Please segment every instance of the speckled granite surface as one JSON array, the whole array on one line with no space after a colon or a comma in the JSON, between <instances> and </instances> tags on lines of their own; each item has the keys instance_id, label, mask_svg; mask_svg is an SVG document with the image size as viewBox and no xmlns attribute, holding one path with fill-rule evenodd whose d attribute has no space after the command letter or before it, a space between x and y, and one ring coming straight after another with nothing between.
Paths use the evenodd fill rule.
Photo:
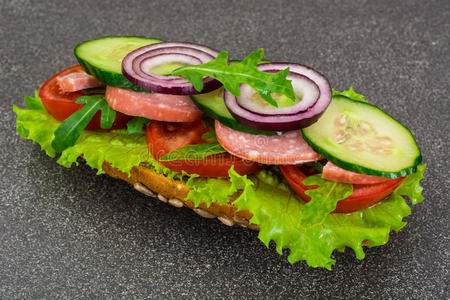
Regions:
<instances>
[{"instance_id":1,"label":"speckled granite surface","mask_svg":"<svg viewBox=\"0 0 450 300\"><path fill-rule=\"evenodd\" d=\"M449 37L450 1L380 1L315 1L97 1L9 1L0 2L0 74L1 78L0 161L0 298L355 298L394 298L441 299L449 297L449 174L448 170L450 117L449 82ZM332 271L308 268L304 262L291 265L271 247L267 250L257 238L257 233L238 227L227 227L214 220L202 219L188 209L178 209L142 195L125 183L105 176L96 176L87 166L65 169L41 152L39 147L16 136L12 103L23 105L23 94L31 94L49 75L76 62L71 50L78 42L103 35L141 35L176 41L191 41L230 51L234 58L240 58L258 47L265 48L267 58L277 61L294 61L309 65L326 74L335 89L345 89L351 86L401 121L413 131L429 166L423 183L426 202L413 208L413 214L407 218L409 224L385 246L366 250L367 258L358 262L351 251L335 254L337 262Z\"/></svg>"}]
</instances>

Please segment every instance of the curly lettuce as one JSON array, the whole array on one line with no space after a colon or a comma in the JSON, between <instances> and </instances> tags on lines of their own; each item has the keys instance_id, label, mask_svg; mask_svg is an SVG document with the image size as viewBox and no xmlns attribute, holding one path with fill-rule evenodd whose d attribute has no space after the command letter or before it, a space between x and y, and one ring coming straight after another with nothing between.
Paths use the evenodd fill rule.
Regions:
<instances>
[{"instance_id":1,"label":"curly lettuce","mask_svg":"<svg viewBox=\"0 0 450 300\"><path fill-rule=\"evenodd\" d=\"M107 132L84 130L76 144L63 150L57 162L61 165L70 168L73 164L78 165L78 157L82 156L86 163L93 168L98 170L97 174L103 173L102 165L105 161L121 171L129 174L132 167L144 163L152 165L158 164L152 158L148 150L144 134L127 135L125 130L118 130ZM28 97L26 104L29 109L23 109L13 105L13 111L17 114L16 123L16 128L21 137L25 139L29 139L41 145L41 149L45 151L50 157L56 157L56 152L52 145L54 134L60 123L54 119L44 110L39 98Z\"/></svg>"},{"instance_id":2,"label":"curly lettuce","mask_svg":"<svg viewBox=\"0 0 450 300\"><path fill-rule=\"evenodd\" d=\"M303 182L305 185L312 186L316 185L319 188L312 189L305 192L311 199L309 202L302 206L301 210L302 214L301 213L300 221L303 226L311 226L321 222L336 208L337 202L350 196L353 192L353 185L349 184L330 181L321 178L321 174L317 174L312 176L307 177Z\"/></svg>"},{"instance_id":3,"label":"curly lettuce","mask_svg":"<svg viewBox=\"0 0 450 300\"><path fill-rule=\"evenodd\" d=\"M300 199L291 191L277 185L273 185L259 179L257 175L248 177L239 175L231 168L229 172L230 177L229 181L216 179L193 178L189 184L191 191L187 197L197 205L205 202L209 205L217 198L219 203L228 202L230 196L238 194L237 198L232 203L237 206L238 210L247 210L253 214L250 223L256 224L260 228L259 239L268 247L270 241L274 241L278 253L282 254L284 249L291 250L287 260L292 263L304 260L310 267L322 267L330 270L335 261L331 256L334 250L344 251L345 247L349 247L353 249L358 259L363 259L365 255L362 245L364 241L369 240L369 247L387 244L391 230L398 231L407 224L402 219L412 213L403 196L412 198L417 197L417 186L422 177L425 166L419 166L419 172L409 176L410 180L405 180L398 190L387 199L375 206L350 214L327 214L321 222L303 226L301 221L303 217L302 208L306 207L305 202ZM337 194L342 195L342 190L338 189Z\"/></svg>"},{"instance_id":4,"label":"curly lettuce","mask_svg":"<svg viewBox=\"0 0 450 300\"><path fill-rule=\"evenodd\" d=\"M412 212L403 196L407 196L414 205L423 200L420 184L426 165L418 166L418 171L408 176L389 198L374 206L351 214L329 214L339 198L345 197L349 189L345 186L334 189L334 195L327 195L327 206L323 207L311 204L310 208L289 189L276 175L276 170L265 170L248 177L237 174L232 168L229 173L231 179L203 178L178 173L159 165L149 154L144 134L140 133L127 135L125 129L107 132L84 131L75 145L64 150L61 154L57 162L66 167L78 164L77 159L81 155L88 165L98 170L97 174L103 173L102 164L106 161L116 168L123 172L129 173L132 167L143 164L154 170L171 178L188 178L186 184L191 190L187 197L197 206L203 203L209 206L216 200L220 205L231 201L240 210L247 210L253 214L250 222L257 225L260 229L258 237L267 247L272 240L276 245L277 252L281 254L285 248L290 250L288 261L294 263L303 260L310 266L330 269L336 261L330 257L335 250L344 251L345 247L351 247L359 260L365 257L361 242L369 240L369 248L387 243L391 229L397 231L407 224L402 220ZM13 109L17 116L16 123L18 132L22 138L29 139L40 144L42 150L52 157L56 157L56 152L51 145L55 131L60 123L54 120L43 108L38 97L27 97L26 102L28 109L22 109L14 105ZM310 184L325 184L312 178ZM319 198L323 191L318 190L313 197ZM306 212L320 211L317 217Z\"/></svg>"}]
</instances>

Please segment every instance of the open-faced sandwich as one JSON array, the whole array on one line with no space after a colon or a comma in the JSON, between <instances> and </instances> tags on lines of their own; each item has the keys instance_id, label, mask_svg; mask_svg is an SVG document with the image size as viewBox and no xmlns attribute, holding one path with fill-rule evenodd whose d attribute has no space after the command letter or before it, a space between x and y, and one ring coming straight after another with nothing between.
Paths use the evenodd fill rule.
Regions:
<instances>
[{"instance_id":1,"label":"open-faced sandwich","mask_svg":"<svg viewBox=\"0 0 450 300\"><path fill-rule=\"evenodd\" d=\"M25 109L14 106L17 117L17 130L22 137L37 142L50 157L59 156L57 163L69 167L83 160L91 167L133 184L137 190L179 207L186 206L205 217L217 217L226 225L239 224L259 231L259 237L266 246L274 240L278 252L288 249L290 263L305 260L309 266L330 268L335 261L331 257L334 250L343 251L347 246L353 249L358 259L364 258L363 246L371 247L386 244L391 230L398 231L407 223L402 220L412 212L405 200L415 204L423 200L419 183L423 177L424 167L420 151L413 136L407 128L352 89L342 92L333 90L324 76L313 69L300 64L263 61L263 52L260 48L240 61L229 61L227 51L219 52L204 46L188 43L168 42L146 37L104 37L83 42L74 49L79 64L58 72L43 83L34 97L25 96Z\"/></svg>"}]
</instances>

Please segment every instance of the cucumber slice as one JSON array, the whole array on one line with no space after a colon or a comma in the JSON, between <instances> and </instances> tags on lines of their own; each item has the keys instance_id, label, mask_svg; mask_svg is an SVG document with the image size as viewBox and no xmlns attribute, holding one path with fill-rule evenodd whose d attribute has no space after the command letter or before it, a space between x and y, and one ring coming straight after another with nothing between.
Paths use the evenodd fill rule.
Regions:
<instances>
[{"instance_id":1,"label":"cucumber slice","mask_svg":"<svg viewBox=\"0 0 450 300\"><path fill-rule=\"evenodd\" d=\"M151 44L162 42L161 40L149 38L129 36L110 36L86 41L79 44L74 48L74 53L79 63L87 73L93 75L100 81L109 86L134 90L137 91L143 91L143 89L134 85L126 78L122 74L122 61L125 56L132 51L141 47Z\"/></svg>"},{"instance_id":2,"label":"cucumber slice","mask_svg":"<svg viewBox=\"0 0 450 300\"><path fill-rule=\"evenodd\" d=\"M220 88L208 93L192 95L190 96L194 103L204 112L211 118L219 121L223 124L235 130L236 130L253 134L266 135L276 135L276 132L266 131L262 131L251 128L241 124L231 115L224 103L223 94L224 93L223 88Z\"/></svg>"},{"instance_id":3,"label":"cucumber slice","mask_svg":"<svg viewBox=\"0 0 450 300\"><path fill-rule=\"evenodd\" d=\"M411 133L406 127L374 105L349 99L343 96L334 96L330 105L317 122L302 130L305 139L312 148L330 161L344 169L360 173L388 178L396 178L416 172L416 167L422 160L421 153L414 138Z\"/></svg>"}]
</instances>

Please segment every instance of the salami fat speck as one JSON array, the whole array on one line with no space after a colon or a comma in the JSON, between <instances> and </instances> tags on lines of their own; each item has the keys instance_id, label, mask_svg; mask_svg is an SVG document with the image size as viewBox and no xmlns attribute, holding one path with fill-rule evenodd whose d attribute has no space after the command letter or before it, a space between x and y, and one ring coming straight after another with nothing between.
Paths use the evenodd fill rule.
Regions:
<instances>
[{"instance_id":1,"label":"salami fat speck","mask_svg":"<svg viewBox=\"0 0 450 300\"><path fill-rule=\"evenodd\" d=\"M296 164L320 160L322 157L313 150L304 140L299 130L287 132L281 135L270 136L256 135L242 132L234 130L222 124L218 121L215 121L215 128L217 137L220 144L230 153L241 158L265 164L287 165Z\"/></svg>"},{"instance_id":2,"label":"salami fat speck","mask_svg":"<svg viewBox=\"0 0 450 300\"><path fill-rule=\"evenodd\" d=\"M106 99L110 107L115 110L131 116L139 116L155 120L171 122L192 122L201 119L203 114L192 101L189 96L184 96L142 92L137 92L108 86L106 89Z\"/></svg>"}]
</instances>

